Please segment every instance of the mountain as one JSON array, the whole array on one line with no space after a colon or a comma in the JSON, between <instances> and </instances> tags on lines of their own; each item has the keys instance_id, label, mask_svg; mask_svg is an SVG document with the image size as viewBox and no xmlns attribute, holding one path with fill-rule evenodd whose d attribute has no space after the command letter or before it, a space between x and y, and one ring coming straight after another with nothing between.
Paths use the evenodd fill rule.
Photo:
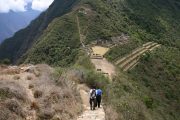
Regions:
<instances>
[{"instance_id":1,"label":"mountain","mask_svg":"<svg viewBox=\"0 0 180 120\"><path fill-rule=\"evenodd\" d=\"M13 36L14 33L23 28L27 26L31 21L32 20L36 18L40 13L41 12L30 9L26 10L28 11L22 12L15 12L11 11L7 13L0 13L0 43L5 39Z\"/></svg>"},{"instance_id":2,"label":"mountain","mask_svg":"<svg viewBox=\"0 0 180 120\"><path fill-rule=\"evenodd\" d=\"M145 2L140 0L133 1L131 0L127 0L123 2L119 0L103 1L102 0L94 1L95 0L89 1L83 0L78 4L83 4L88 7L89 12L90 16L86 16L80 15L81 19L85 20L89 19L90 22L87 22L81 25L83 26L90 26L84 31L88 31L86 37L86 43L100 39L105 39L109 40L110 36L117 36L123 33L125 33L135 40L140 41L138 42L152 40L160 43L172 46L179 47L179 28L180 30L179 23L179 2L175 0L171 1L168 0L164 1L159 0L157 1L152 1L150 0ZM43 13L36 19L26 28L17 32L13 37L6 40L0 47L0 59L8 58L14 62L16 62L22 55L26 53L28 49L32 47L33 45L43 33L43 32L47 27L50 22L55 18L60 17L71 10L71 8L75 6L78 1L76 0L65 1L61 0L62 1L55 1L46 12ZM77 12L74 8L70 13ZM73 15L65 15L69 18ZM75 32L74 30L70 32Z\"/></svg>"},{"instance_id":3,"label":"mountain","mask_svg":"<svg viewBox=\"0 0 180 120\"><path fill-rule=\"evenodd\" d=\"M114 120L118 119L127 120L131 119L138 120L179 120L179 108L180 94L179 84L180 65L179 61L180 45L180 2L177 0L55 0L48 10L42 13L39 17L32 21L28 27L19 31L12 37L4 41L0 46L0 60L9 59L13 64L29 63L36 64L41 63L45 63L55 67L59 66L64 68L71 69L74 67L83 73L82 78L77 80L84 80L89 86L96 85L104 90L103 99L107 119ZM96 45L107 46L109 50L104 56L98 56L98 58L104 57L115 66L117 74L113 78L110 83L102 82L106 79L95 72L94 67L90 61L90 57L86 55L84 51L89 52L93 51L90 47ZM125 67L126 67L132 64L132 68L126 71L116 62L120 60L124 63ZM159 45L157 49L150 49L155 45ZM78 78L70 76L73 80ZM149 48L147 44L152 44ZM122 60L125 56L127 59Z\"/></svg>"},{"instance_id":4,"label":"mountain","mask_svg":"<svg viewBox=\"0 0 180 120\"><path fill-rule=\"evenodd\" d=\"M15 34L13 37L6 40L1 44L1 54L0 52L1 59L5 58L9 58L10 60L14 62L22 56L28 49L32 47L33 44L36 40L40 36L51 21L55 18L64 14L69 11L74 4L75 4L76 0L68 0L70 1L62 0L60 1L56 0L49 8L46 12L44 12L36 19L31 22L31 24L24 29L21 30L16 33ZM4 54L5 53L7 54Z\"/></svg>"}]
</instances>

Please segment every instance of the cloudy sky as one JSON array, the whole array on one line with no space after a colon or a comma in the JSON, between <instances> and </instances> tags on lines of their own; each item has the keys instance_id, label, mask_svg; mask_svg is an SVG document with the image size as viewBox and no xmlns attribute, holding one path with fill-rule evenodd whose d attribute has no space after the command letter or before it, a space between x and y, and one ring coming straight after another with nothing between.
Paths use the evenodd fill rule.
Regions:
<instances>
[{"instance_id":1,"label":"cloudy sky","mask_svg":"<svg viewBox=\"0 0 180 120\"><path fill-rule=\"evenodd\" d=\"M22 12L26 11L26 7L29 3L33 5L30 7L34 10L43 11L49 7L49 5L55 0L0 0L0 13L6 13L10 11L11 10L15 12Z\"/></svg>"}]
</instances>

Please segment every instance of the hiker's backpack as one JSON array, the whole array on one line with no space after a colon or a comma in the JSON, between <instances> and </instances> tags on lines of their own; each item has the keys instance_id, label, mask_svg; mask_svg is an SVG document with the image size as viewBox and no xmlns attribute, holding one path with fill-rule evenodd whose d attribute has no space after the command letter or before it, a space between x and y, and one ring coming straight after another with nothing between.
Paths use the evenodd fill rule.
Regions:
<instances>
[{"instance_id":1,"label":"hiker's backpack","mask_svg":"<svg viewBox=\"0 0 180 120\"><path fill-rule=\"evenodd\" d=\"M96 90L94 89L92 89L91 96L90 94L91 99L95 99L96 97Z\"/></svg>"},{"instance_id":2,"label":"hiker's backpack","mask_svg":"<svg viewBox=\"0 0 180 120\"><path fill-rule=\"evenodd\" d=\"M96 94L97 96L101 96L102 95L102 91L103 90L100 89L96 90Z\"/></svg>"}]
</instances>

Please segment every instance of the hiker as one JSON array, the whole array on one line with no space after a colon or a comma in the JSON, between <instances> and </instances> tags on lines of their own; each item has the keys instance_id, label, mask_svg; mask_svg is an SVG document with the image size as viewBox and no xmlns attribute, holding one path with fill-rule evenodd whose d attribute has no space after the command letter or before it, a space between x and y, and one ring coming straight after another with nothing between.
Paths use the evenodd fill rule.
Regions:
<instances>
[{"instance_id":1,"label":"hiker","mask_svg":"<svg viewBox=\"0 0 180 120\"><path fill-rule=\"evenodd\" d=\"M96 99L98 108L100 108L101 100L102 94L102 90L100 89L96 89Z\"/></svg>"},{"instance_id":2,"label":"hiker","mask_svg":"<svg viewBox=\"0 0 180 120\"><path fill-rule=\"evenodd\" d=\"M90 100L89 98L90 108L91 110L95 110L96 104L96 91L95 87L92 87L90 90Z\"/></svg>"}]
</instances>

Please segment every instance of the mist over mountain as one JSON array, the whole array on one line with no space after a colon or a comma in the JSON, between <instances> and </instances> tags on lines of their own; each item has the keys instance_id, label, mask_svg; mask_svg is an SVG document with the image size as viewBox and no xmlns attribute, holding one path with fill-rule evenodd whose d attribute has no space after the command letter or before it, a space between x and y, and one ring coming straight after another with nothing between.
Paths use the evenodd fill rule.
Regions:
<instances>
[{"instance_id":1,"label":"mist over mountain","mask_svg":"<svg viewBox=\"0 0 180 120\"><path fill-rule=\"evenodd\" d=\"M15 12L11 11L7 13L0 13L0 43L7 38L11 37L15 34L14 33L23 28L24 28L34 19L40 14L40 11L36 11L29 8L30 9L26 9L28 10L24 12Z\"/></svg>"}]
</instances>

